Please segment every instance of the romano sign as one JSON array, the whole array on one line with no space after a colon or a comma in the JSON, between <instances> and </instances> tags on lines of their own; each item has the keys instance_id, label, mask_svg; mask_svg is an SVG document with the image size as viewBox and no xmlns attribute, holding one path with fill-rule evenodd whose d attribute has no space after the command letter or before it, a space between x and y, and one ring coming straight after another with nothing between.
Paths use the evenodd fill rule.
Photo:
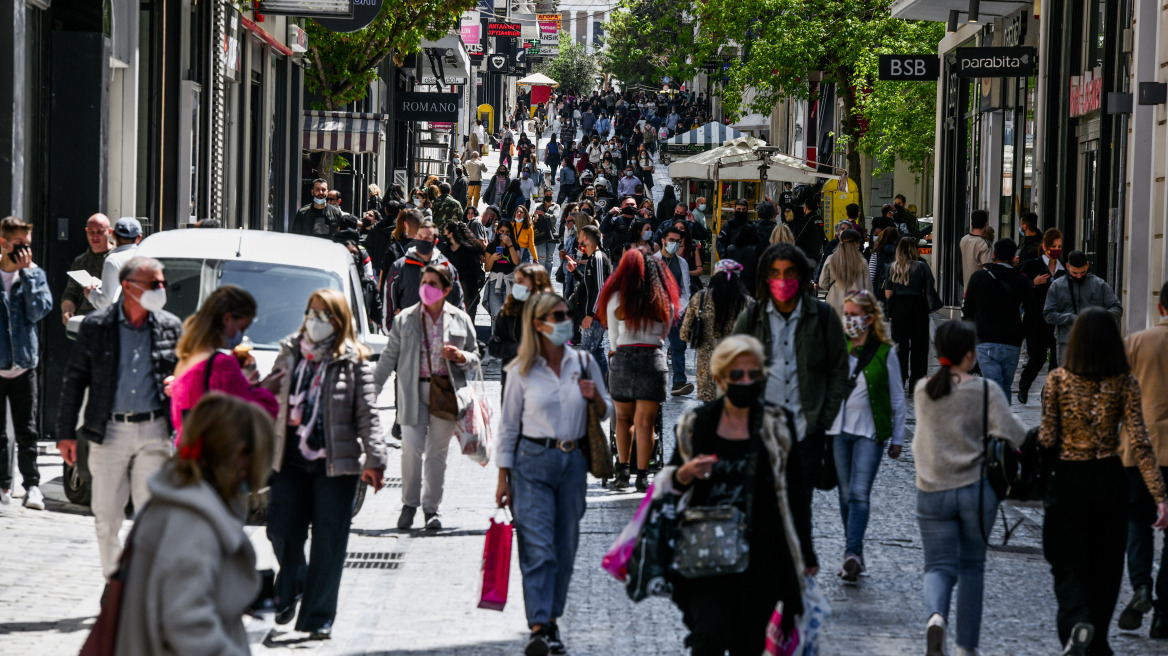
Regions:
<instances>
[{"instance_id":1,"label":"romano sign","mask_svg":"<svg viewBox=\"0 0 1168 656\"><path fill-rule=\"evenodd\" d=\"M990 47L986 48L959 48L955 50L954 72L959 78L1011 77L1028 77L1034 75L1036 70L1036 58L1035 49L1031 47Z\"/></svg>"},{"instance_id":2,"label":"romano sign","mask_svg":"<svg viewBox=\"0 0 1168 656\"><path fill-rule=\"evenodd\" d=\"M458 122L459 93L432 93L400 92L395 95L395 120L422 122Z\"/></svg>"}]
</instances>

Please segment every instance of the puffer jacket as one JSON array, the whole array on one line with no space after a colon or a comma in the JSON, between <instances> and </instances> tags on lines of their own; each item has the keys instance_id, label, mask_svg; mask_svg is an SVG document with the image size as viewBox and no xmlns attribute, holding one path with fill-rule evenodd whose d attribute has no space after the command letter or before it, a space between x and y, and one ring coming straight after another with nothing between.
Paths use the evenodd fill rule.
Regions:
<instances>
[{"instance_id":1,"label":"puffer jacket","mask_svg":"<svg viewBox=\"0 0 1168 656\"><path fill-rule=\"evenodd\" d=\"M384 469L387 461L386 448L382 439L378 415L375 406L377 396L373 381L373 367L369 361L360 359L352 347L348 345L341 356L327 360L321 365L327 368L322 383L322 396L327 395L324 405L324 422L326 446L327 476L360 475L364 469ZM277 397L280 407L275 426L275 442L273 456L273 469L279 472L284 461L288 426L289 397L296 367L301 357L300 334L294 334L283 341L273 371L280 370L285 372Z\"/></svg>"},{"instance_id":2,"label":"puffer jacket","mask_svg":"<svg viewBox=\"0 0 1168 656\"><path fill-rule=\"evenodd\" d=\"M404 426L415 426L422 422L419 413L420 398L419 393L420 364L423 342L422 304L418 303L404 310L394 318L387 345L379 357L374 378L376 389L381 390L391 373L396 372L395 402L398 424ZM442 321L442 344L431 344L431 348L440 350L444 344L456 345L464 354L467 360L462 364L446 361L447 369L456 392L467 386L467 373L477 368L480 362L474 323L466 313L450 303L449 297L443 308Z\"/></svg>"},{"instance_id":3,"label":"puffer jacket","mask_svg":"<svg viewBox=\"0 0 1168 656\"><path fill-rule=\"evenodd\" d=\"M1100 307L1112 314L1118 322L1122 315L1122 306L1109 285L1101 278L1089 272L1081 281L1077 281L1069 275L1056 279L1050 284L1043 310L1043 317L1047 323L1055 327L1056 339L1059 344L1068 344L1071 329L1078 314L1088 307Z\"/></svg>"},{"instance_id":4,"label":"puffer jacket","mask_svg":"<svg viewBox=\"0 0 1168 656\"><path fill-rule=\"evenodd\" d=\"M37 323L52 310L53 301L44 270L35 266L18 270L10 294L6 294L0 285L0 294L6 302L0 303L0 341L0 371L15 368L32 369L37 367L39 360L39 347Z\"/></svg>"},{"instance_id":5,"label":"puffer jacket","mask_svg":"<svg viewBox=\"0 0 1168 656\"><path fill-rule=\"evenodd\" d=\"M260 577L256 570L256 554L242 526L246 505L241 498L236 508L230 508L206 481L179 487L170 479L171 465L167 465L148 482L152 498L146 510L138 515L132 542L132 553L119 621L115 653L128 655L153 654L162 656L188 654L249 655L250 651L242 617L260 592Z\"/></svg>"}]
</instances>

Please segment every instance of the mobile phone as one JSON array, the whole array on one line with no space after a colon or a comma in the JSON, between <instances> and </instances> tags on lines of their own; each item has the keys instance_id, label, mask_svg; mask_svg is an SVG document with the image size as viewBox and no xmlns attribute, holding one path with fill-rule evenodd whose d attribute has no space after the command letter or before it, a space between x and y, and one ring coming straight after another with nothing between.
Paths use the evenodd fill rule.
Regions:
<instances>
[{"instance_id":1,"label":"mobile phone","mask_svg":"<svg viewBox=\"0 0 1168 656\"><path fill-rule=\"evenodd\" d=\"M502 254L504 251L504 247L502 246L497 246L496 249L496 254Z\"/></svg>"}]
</instances>

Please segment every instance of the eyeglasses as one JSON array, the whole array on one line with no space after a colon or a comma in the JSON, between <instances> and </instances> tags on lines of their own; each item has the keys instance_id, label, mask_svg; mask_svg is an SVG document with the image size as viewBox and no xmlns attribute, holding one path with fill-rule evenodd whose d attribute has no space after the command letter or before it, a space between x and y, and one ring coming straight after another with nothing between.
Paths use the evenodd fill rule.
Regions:
<instances>
[{"instance_id":1,"label":"eyeglasses","mask_svg":"<svg viewBox=\"0 0 1168 656\"><path fill-rule=\"evenodd\" d=\"M561 310L557 310L549 313L540 318L542 320L546 320L549 316L556 322L562 322L570 318L569 312Z\"/></svg>"},{"instance_id":2,"label":"eyeglasses","mask_svg":"<svg viewBox=\"0 0 1168 656\"><path fill-rule=\"evenodd\" d=\"M744 376L749 377L750 381L755 382L761 380L763 377L763 373L761 369L742 370L740 369L731 369L728 375L730 381L736 383L742 380Z\"/></svg>"},{"instance_id":3,"label":"eyeglasses","mask_svg":"<svg viewBox=\"0 0 1168 656\"><path fill-rule=\"evenodd\" d=\"M868 296L871 294L865 289L855 289L847 292L846 296L850 297L853 296Z\"/></svg>"},{"instance_id":4,"label":"eyeglasses","mask_svg":"<svg viewBox=\"0 0 1168 656\"><path fill-rule=\"evenodd\" d=\"M167 281L163 280L148 280L144 281L131 279L129 281L135 284L156 290L159 289L165 289L167 286Z\"/></svg>"},{"instance_id":5,"label":"eyeglasses","mask_svg":"<svg viewBox=\"0 0 1168 656\"><path fill-rule=\"evenodd\" d=\"M306 319L314 319L322 321L330 322L333 320L334 316L329 310L315 310L310 308L306 310L305 315Z\"/></svg>"}]
</instances>

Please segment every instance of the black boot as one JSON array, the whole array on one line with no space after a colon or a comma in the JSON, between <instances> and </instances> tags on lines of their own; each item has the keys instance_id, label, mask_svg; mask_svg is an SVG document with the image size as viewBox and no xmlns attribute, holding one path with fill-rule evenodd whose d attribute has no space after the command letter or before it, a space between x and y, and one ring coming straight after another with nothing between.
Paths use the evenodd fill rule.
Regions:
<instances>
[{"instance_id":1,"label":"black boot","mask_svg":"<svg viewBox=\"0 0 1168 656\"><path fill-rule=\"evenodd\" d=\"M1153 639L1168 639L1168 622L1165 618L1165 614L1159 610L1154 611L1149 637Z\"/></svg>"},{"instance_id":2,"label":"black boot","mask_svg":"<svg viewBox=\"0 0 1168 656\"><path fill-rule=\"evenodd\" d=\"M646 492L648 488L647 471L638 469L636 472L635 487L637 492L642 493Z\"/></svg>"},{"instance_id":3,"label":"black boot","mask_svg":"<svg viewBox=\"0 0 1168 656\"><path fill-rule=\"evenodd\" d=\"M612 486L614 490L618 490L627 489L630 485L630 465L627 463L618 463L616 466L616 472L614 477Z\"/></svg>"}]
</instances>

